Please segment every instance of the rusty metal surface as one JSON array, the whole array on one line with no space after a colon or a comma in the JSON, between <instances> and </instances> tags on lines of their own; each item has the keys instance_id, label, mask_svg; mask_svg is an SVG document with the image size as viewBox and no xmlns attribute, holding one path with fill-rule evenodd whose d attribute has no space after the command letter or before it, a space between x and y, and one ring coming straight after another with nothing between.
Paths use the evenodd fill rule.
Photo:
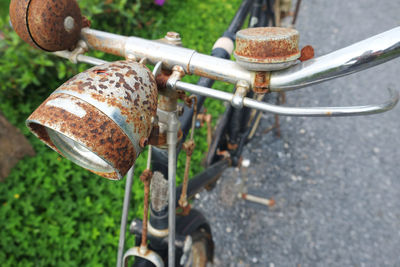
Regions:
<instances>
[{"instance_id":1,"label":"rusty metal surface","mask_svg":"<svg viewBox=\"0 0 400 267\"><path fill-rule=\"evenodd\" d=\"M151 41L136 37L128 37L104 32L88 28L83 28L81 32L82 39L87 42L88 46L93 49L113 54L124 57L135 57L138 61L145 57L148 64L156 64L161 61L163 62L163 68L170 70L177 65L182 66L187 74L197 75L207 77L212 79L225 81L231 83L235 83L239 80L244 80L250 83L252 82L252 72L242 68L235 62L228 60L202 54L190 49L166 44L155 41Z\"/></svg>"},{"instance_id":2,"label":"rusty metal surface","mask_svg":"<svg viewBox=\"0 0 400 267\"><path fill-rule=\"evenodd\" d=\"M253 91L256 93L268 93L269 91L270 73L271 72L256 72L255 76L254 81Z\"/></svg>"},{"instance_id":3,"label":"rusty metal surface","mask_svg":"<svg viewBox=\"0 0 400 267\"><path fill-rule=\"evenodd\" d=\"M77 75L65 83L54 92L61 92L67 94L76 96L95 106L114 120L124 131L129 136L135 147L138 154L142 149L139 144L140 141L143 137L148 138L151 131L151 118L155 116L157 108L157 89L154 77L148 68L139 63L131 61L118 61L94 67Z\"/></svg>"},{"instance_id":4,"label":"rusty metal surface","mask_svg":"<svg viewBox=\"0 0 400 267\"><path fill-rule=\"evenodd\" d=\"M310 45L308 45L304 47L301 50L301 55L299 59L299 60L303 62L304 61L306 61L313 58L314 56L314 48Z\"/></svg>"},{"instance_id":5,"label":"rusty metal surface","mask_svg":"<svg viewBox=\"0 0 400 267\"><path fill-rule=\"evenodd\" d=\"M123 176L133 164L136 158L136 152L132 144L129 139L118 126L104 114L91 105L75 97L57 93L52 95L31 114L27 121L27 125L35 135L60 154L64 154L54 145L48 134L47 128L60 132L64 135L74 140L80 140L80 144L92 151L120 172L119 173ZM119 174L115 171L106 173L90 170L95 173L110 179L119 179ZM64 105L64 103L69 103L69 105Z\"/></svg>"},{"instance_id":6,"label":"rusty metal surface","mask_svg":"<svg viewBox=\"0 0 400 267\"><path fill-rule=\"evenodd\" d=\"M169 112L173 112L177 110L177 103L178 97L175 90L166 89L166 90L162 92L168 92L165 94L160 94L158 106L160 109Z\"/></svg>"},{"instance_id":7,"label":"rusty metal surface","mask_svg":"<svg viewBox=\"0 0 400 267\"><path fill-rule=\"evenodd\" d=\"M56 106L62 109L58 112L68 113L64 116L63 127L54 129L62 133L73 133L72 138L81 142L100 157L110 163L119 173L113 174L103 171L95 173L107 178L122 178L132 165L139 154L147 143L152 127L152 118L156 115L157 105L157 88L153 75L144 65L131 61L118 61L94 67L73 77L57 89L48 100L58 99ZM46 118L52 118L54 112L48 113L49 106L43 103L28 120L29 125L31 120L37 120L38 113L44 118L39 123L52 125L51 120L46 122ZM90 113L91 115L86 122L82 119L79 123L92 123L76 130L73 129L79 124L67 116L75 113L79 117ZM33 126L32 130L44 141L57 151L62 152L53 146L46 132ZM107 142L121 143L121 147L116 147L113 151L107 146ZM80 108L81 103L85 103L85 109ZM78 107L73 106L75 102L79 103ZM91 107L90 112L85 110ZM107 129L98 129L100 126ZM91 127L89 131L86 127ZM66 99L70 101L59 99Z\"/></svg>"},{"instance_id":8,"label":"rusty metal surface","mask_svg":"<svg viewBox=\"0 0 400 267\"><path fill-rule=\"evenodd\" d=\"M184 214L188 214L188 211L190 211L190 206L188 202L187 201L187 192L188 184L189 174L191 159L193 152L195 148L195 143L193 139L190 139L183 143L182 148L186 153L186 159L185 164L184 177L182 185L182 190L180 198L178 202L179 205L182 209Z\"/></svg>"},{"instance_id":9,"label":"rusty metal surface","mask_svg":"<svg viewBox=\"0 0 400 267\"><path fill-rule=\"evenodd\" d=\"M151 179L153 175L152 171L148 169L145 169L140 176L140 180L143 182L144 186L144 202L143 217L142 238L141 243L141 247L146 247L147 249L147 235L148 217L149 203L150 185Z\"/></svg>"},{"instance_id":10,"label":"rusty metal surface","mask_svg":"<svg viewBox=\"0 0 400 267\"><path fill-rule=\"evenodd\" d=\"M295 60L300 56L298 45L299 39L299 34L297 30L287 28L271 27L261 27L257 28L250 28L239 31L236 36L236 49L234 53L237 60L248 62L261 63L280 63Z\"/></svg>"},{"instance_id":11,"label":"rusty metal surface","mask_svg":"<svg viewBox=\"0 0 400 267\"><path fill-rule=\"evenodd\" d=\"M88 28L83 28L81 34L83 39L92 49L101 51L107 53L123 57L127 57L128 55L134 53L125 53L125 47L128 37L110 33L98 31Z\"/></svg>"},{"instance_id":12,"label":"rusty metal surface","mask_svg":"<svg viewBox=\"0 0 400 267\"><path fill-rule=\"evenodd\" d=\"M207 137L208 151L212 142L212 124L211 126L212 120L212 115L207 113L201 113L197 115L197 121L199 121L201 126L203 126L205 121L207 128Z\"/></svg>"},{"instance_id":13,"label":"rusty metal surface","mask_svg":"<svg viewBox=\"0 0 400 267\"><path fill-rule=\"evenodd\" d=\"M169 71L162 70L162 72L158 75L156 77L157 86L159 90L164 90L166 89L166 85L169 78L171 74L171 72Z\"/></svg>"},{"instance_id":14,"label":"rusty metal surface","mask_svg":"<svg viewBox=\"0 0 400 267\"><path fill-rule=\"evenodd\" d=\"M182 67L178 66L174 66L171 74L168 78L166 82L166 88L162 90L159 90L160 95L159 99L158 108L161 110L168 112L173 112L177 110L177 103L179 95L175 89L175 85L176 81L180 80L185 74L185 72ZM161 80L159 77L159 81L163 82L164 77L161 77Z\"/></svg>"},{"instance_id":15,"label":"rusty metal surface","mask_svg":"<svg viewBox=\"0 0 400 267\"><path fill-rule=\"evenodd\" d=\"M33 47L48 51L56 51L68 49L72 49L75 45L79 38L82 25L82 18L78 4L75 0L64 0L52 1L48 0L44 1L40 0L12 0L10 6L10 15L11 21L15 30L19 36ZM69 27L65 27L65 21L68 21Z\"/></svg>"},{"instance_id":16,"label":"rusty metal surface","mask_svg":"<svg viewBox=\"0 0 400 267\"><path fill-rule=\"evenodd\" d=\"M11 0L9 10L10 19L14 30L20 37L23 40L35 48L39 48L40 49L33 41L29 33L27 23L26 17L28 6L30 2L30 0Z\"/></svg>"},{"instance_id":17,"label":"rusty metal surface","mask_svg":"<svg viewBox=\"0 0 400 267\"><path fill-rule=\"evenodd\" d=\"M150 196L151 200L152 209L157 212L159 212L165 208L168 203L167 198L168 200L168 185L167 181L164 176L161 172L156 171L153 174L150 185L150 191L152 192ZM149 231L151 231L150 228L149 226Z\"/></svg>"}]
</instances>

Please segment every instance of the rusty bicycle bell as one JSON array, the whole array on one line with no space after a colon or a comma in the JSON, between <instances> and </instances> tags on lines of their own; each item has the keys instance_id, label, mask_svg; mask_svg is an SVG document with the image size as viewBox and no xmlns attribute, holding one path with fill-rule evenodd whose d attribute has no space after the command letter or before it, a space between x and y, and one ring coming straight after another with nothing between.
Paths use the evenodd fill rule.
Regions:
<instances>
[{"instance_id":1,"label":"rusty bicycle bell","mask_svg":"<svg viewBox=\"0 0 400 267\"><path fill-rule=\"evenodd\" d=\"M12 26L16 32L22 39L33 47L48 51L56 51L69 49L73 49L79 39L82 26L82 16L78 5L75 0L11 0L9 12Z\"/></svg>"},{"instance_id":2,"label":"rusty bicycle bell","mask_svg":"<svg viewBox=\"0 0 400 267\"><path fill-rule=\"evenodd\" d=\"M299 34L297 30L288 28L272 27L260 27L256 28L251 28L240 30L236 35L236 48L234 52L234 55L238 64L244 68L253 71L269 71L287 68L296 63L298 58L300 57L299 44Z\"/></svg>"},{"instance_id":3,"label":"rusty bicycle bell","mask_svg":"<svg viewBox=\"0 0 400 267\"><path fill-rule=\"evenodd\" d=\"M87 70L73 77L58 88L31 114L26 123L30 130L51 148L75 163L105 178L116 180L122 179L146 145L151 132L154 118L157 110L157 86L153 74L145 65L132 61L123 60L104 64Z\"/></svg>"}]
</instances>

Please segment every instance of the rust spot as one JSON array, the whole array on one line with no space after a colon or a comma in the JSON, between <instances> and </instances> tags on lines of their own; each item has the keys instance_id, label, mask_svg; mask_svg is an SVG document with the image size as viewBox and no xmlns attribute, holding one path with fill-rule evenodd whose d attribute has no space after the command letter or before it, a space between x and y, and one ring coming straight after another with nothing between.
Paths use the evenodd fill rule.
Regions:
<instances>
[{"instance_id":1,"label":"rust spot","mask_svg":"<svg viewBox=\"0 0 400 267\"><path fill-rule=\"evenodd\" d=\"M168 72L163 70L156 78L156 82L159 90L165 90L166 88L166 84L171 74L171 73L169 70Z\"/></svg>"},{"instance_id":2,"label":"rust spot","mask_svg":"<svg viewBox=\"0 0 400 267\"><path fill-rule=\"evenodd\" d=\"M154 130L157 131L153 134L152 132L151 138L149 143L154 146L158 147L159 148L166 148L167 142L167 134L165 133L159 133L158 130ZM181 129L180 129L177 134L178 142L182 139L183 135L183 133Z\"/></svg>"},{"instance_id":3,"label":"rust spot","mask_svg":"<svg viewBox=\"0 0 400 267\"><path fill-rule=\"evenodd\" d=\"M91 26L91 21L84 16L82 16L82 28L89 27Z\"/></svg>"},{"instance_id":4,"label":"rust spot","mask_svg":"<svg viewBox=\"0 0 400 267\"><path fill-rule=\"evenodd\" d=\"M84 37L88 44L96 50L99 50L106 53L115 55L123 57L125 56L125 43L118 40L114 40L111 38L104 39L102 38L98 38L97 36L93 35L85 35Z\"/></svg>"},{"instance_id":5,"label":"rust spot","mask_svg":"<svg viewBox=\"0 0 400 267\"><path fill-rule=\"evenodd\" d=\"M188 203L187 202L185 206L184 203L178 203L179 205L180 206L176 208L176 211L177 215L181 216L185 216L189 215L189 214L191 210L191 205ZM181 202L180 199L179 202Z\"/></svg>"},{"instance_id":6,"label":"rust spot","mask_svg":"<svg viewBox=\"0 0 400 267\"><path fill-rule=\"evenodd\" d=\"M236 144L228 143L227 146L229 150L236 150L238 148L238 144Z\"/></svg>"},{"instance_id":7,"label":"rust spot","mask_svg":"<svg viewBox=\"0 0 400 267\"><path fill-rule=\"evenodd\" d=\"M105 69L97 69L93 71L95 74L107 74Z\"/></svg>"},{"instance_id":8,"label":"rust spot","mask_svg":"<svg viewBox=\"0 0 400 267\"><path fill-rule=\"evenodd\" d=\"M143 182L144 186L144 213L143 220L142 239L141 246L143 247L147 247L147 229L149 201L150 186L150 182L153 175L152 171L148 169L145 169L140 176L140 180Z\"/></svg>"},{"instance_id":9,"label":"rust spot","mask_svg":"<svg viewBox=\"0 0 400 267\"><path fill-rule=\"evenodd\" d=\"M269 198L270 204L269 205L270 207L275 206L276 203L274 199L272 197L270 200Z\"/></svg>"},{"instance_id":10,"label":"rust spot","mask_svg":"<svg viewBox=\"0 0 400 267\"><path fill-rule=\"evenodd\" d=\"M313 58L314 56L314 50L312 46L308 45L304 47L301 50L301 55L299 59L299 60L303 62L304 61L306 61Z\"/></svg>"},{"instance_id":11,"label":"rust spot","mask_svg":"<svg viewBox=\"0 0 400 267\"><path fill-rule=\"evenodd\" d=\"M187 140L187 141L183 143L182 148L186 153L189 156L191 156L193 153L195 146L194 140Z\"/></svg>"},{"instance_id":12,"label":"rust spot","mask_svg":"<svg viewBox=\"0 0 400 267\"><path fill-rule=\"evenodd\" d=\"M137 75L137 72L131 69L125 74L128 76L128 77L132 75Z\"/></svg>"},{"instance_id":13,"label":"rust spot","mask_svg":"<svg viewBox=\"0 0 400 267\"><path fill-rule=\"evenodd\" d=\"M139 143L140 147L145 148L143 147L147 146L148 142L148 138L143 137L141 138Z\"/></svg>"},{"instance_id":14,"label":"rust spot","mask_svg":"<svg viewBox=\"0 0 400 267\"><path fill-rule=\"evenodd\" d=\"M270 74L269 72L256 72L254 83L254 87L253 88L254 92L259 93L267 93L269 92Z\"/></svg>"},{"instance_id":15,"label":"rust spot","mask_svg":"<svg viewBox=\"0 0 400 267\"><path fill-rule=\"evenodd\" d=\"M150 145L158 145L159 141L159 126L157 125L153 125L153 127L151 131L151 133L149 137L148 141Z\"/></svg>"},{"instance_id":16,"label":"rust spot","mask_svg":"<svg viewBox=\"0 0 400 267\"><path fill-rule=\"evenodd\" d=\"M194 70L192 74L203 77L205 77L215 80L219 80L221 79L218 75L211 73L208 72L203 70L203 69L198 68L194 68Z\"/></svg>"}]
</instances>

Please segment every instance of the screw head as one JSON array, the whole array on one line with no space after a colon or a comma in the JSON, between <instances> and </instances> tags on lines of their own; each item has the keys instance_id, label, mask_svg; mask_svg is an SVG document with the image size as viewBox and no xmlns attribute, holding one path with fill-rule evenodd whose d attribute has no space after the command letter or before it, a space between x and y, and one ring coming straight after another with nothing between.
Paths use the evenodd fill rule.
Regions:
<instances>
[{"instance_id":1,"label":"screw head","mask_svg":"<svg viewBox=\"0 0 400 267\"><path fill-rule=\"evenodd\" d=\"M67 16L64 20L64 27L67 32L72 32L75 27L75 21L71 16Z\"/></svg>"},{"instance_id":2,"label":"screw head","mask_svg":"<svg viewBox=\"0 0 400 267\"><path fill-rule=\"evenodd\" d=\"M173 41L180 41L181 39L180 34L176 32L167 32L166 36L164 37L167 39Z\"/></svg>"}]
</instances>

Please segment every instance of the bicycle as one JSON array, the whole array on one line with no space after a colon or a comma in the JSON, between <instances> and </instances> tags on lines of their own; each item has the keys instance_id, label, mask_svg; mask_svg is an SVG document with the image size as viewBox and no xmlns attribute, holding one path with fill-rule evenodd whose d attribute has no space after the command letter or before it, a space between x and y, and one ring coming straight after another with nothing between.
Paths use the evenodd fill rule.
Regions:
<instances>
[{"instance_id":1,"label":"bicycle","mask_svg":"<svg viewBox=\"0 0 400 267\"><path fill-rule=\"evenodd\" d=\"M398 95L394 92L389 102L378 105L347 108L290 108L271 105L245 96L255 90L254 94L263 96L267 91L282 91L300 87L350 73L395 57L399 54L398 41L393 37L399 32L398 28L357 44L358 52L349 47L352 61L344 67L344 62L348 62L349 56L343 56L335 67L331 62L325 70L326 59L315 59L311 65L296 62L300 51L275 61L265 56L259 63L254 55L259 50L250 48L249 40L263 44L263 37L273 35L274 30L264 29L255 38L244 30L238 41L245 44L243 50L237 49L236 56L242 67L233 62L216 58L229 58L233 48L233 36L244 21L253 1L244 1L223 39L218 41L212 58L178 46L180 40L176 34L167 35L163 41L167 44L153 42L134 37L127 38L86 28L74 27L79 17L66 16L63 20L63 31L72 32L75 38L68 36L68 44L61 38L55 49L35 36L33 25L18 25L18 21L12 21L15 29L34 46L47 50L60 50L78 44L73 51L54 52L59 56L100 66L80 74L62 86L29 118L27 123L33 132L54 149L76 163L108 178L121 179L132 165L140 150L150 143L152 149L148 163L148 170L141 177L145 184L145 199L149 198L150 177L153 181L151 213L149 225L146 215L143 223L137 220L131 224L131 231L137 235L137 247L130 249L122 259L123 242L121 238L119 260L125 260L132 255L146 259L161 267L166 260L167 248L169 265L190 263L190 258L212 259L212 246L211 230L204 217L189 206L186 200L207 184L214 182L218 175L229 165L238 165L243 147L248 140L253 127L247 124L247 116L253 117L255 122L260 115L237 111L244 107L248 107L283 115L324 116L338 116L371 114L389 110L398 102ZM189 166L196 113L201 107L205 96L231 102L216 131L207 159L208 169L187 182L187 175L183 186L177 189L177 194L183 196L178 203L175 197L175 181L176 155L181 148L187 151ZM120 96L129 101L138 100L143 109L134 108L134 113L120 103L113 102L111 111L105 104L108 100L101 97L104 92L109 93L111 80L116 94L117 88L125 87ZM109 148L118 154L111 155L101 148L108 140L97 137L86 141L71 129L80 126L87 132L102 129L102 135L111 138L110 143L119 145ZM87 49L87 45L92 48L126 57L126 62L109 63L82 55ZM223 80L236 84L236 93L231 94L209 89L213 81L209 78ZM125 234L132 170L128 173L127 186L121 230L121 237ZM198 86L185 83L179 80L186 73L207 77L200 80ZM89 118L102 118L90 130L78 122L88 114L94 114ZM178 98L183 100L186 105L181 118L181 133L178 128ZM283 43L291 45L294 41L286 39L297 35L293 30L282 30ZM142 131L134 132L124 116L132 117ZM182 207L181 212L187 216L179 216L175 227L175 204ZM370 40L378 42L377 52L368 52ZM144 91L143 100L130 94L134 89ZM140 64L146 62L155 65L152 74ZM169 205L165 203L167 191L165 177L169 177ZM59 112L58 117L49 118L45 111ZM228 120L240 121L239 125L232 125L226 130ZM157 99L155 84L161 93L157 111ZM197 94L196 98L187 96L179 90ZM343 52L333 52L330 57L342 56ZM64 117L66 111L79 118ZM191 128L191 135L188 142L183 143ZM308 77L307 70L317 76ZM150 161L155 174L150 173ZM91 85L96 87L97 95L92 90ZM21 16L26 17L25 6ZM78 40L80 31L84 40ZM274 72L278 67L287 69ZM86 86L92 95L86 94ZM168 156L164 146L168 144ZM248 49L250 54L241 55ZM115 123L119 128L109 127ZM71 128L65 131L61 126ZM81 20L78 25L86 25ZM67 120L71 125L63 125ZM146 199L145 214L148 208ZM78 12L75 5L74 15ZM138 113L142 117L134 118ZM125 154L131 155L125 160ZM175 255L175 246L179 249ZM134 264L141 264L139 259ZM147 237L150 242L147 248ZM119 77L119 87L116 82Z\"/></svg>"}]
</instances>

